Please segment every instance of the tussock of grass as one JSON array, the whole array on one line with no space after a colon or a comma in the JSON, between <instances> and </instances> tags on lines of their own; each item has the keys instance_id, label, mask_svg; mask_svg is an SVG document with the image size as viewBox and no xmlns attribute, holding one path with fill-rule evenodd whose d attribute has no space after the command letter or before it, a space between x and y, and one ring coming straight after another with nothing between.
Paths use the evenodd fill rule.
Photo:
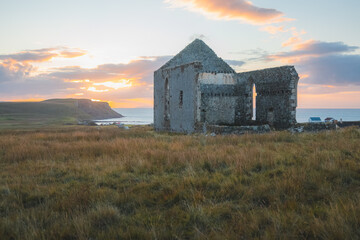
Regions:
<instances>
[{"instance_id":1,"label":"tussock of grass","mask_svg":"<svg viewBox=\"0 0 360 240\"><path fill-rule=\"evenodd\" d=\"M99 129L90 128L26 131L7 131L0 133L0 239L226 239L293 239L360 239L360 130L353 128L337 131L295 135L285 132L277 132L261 135L227 136L207 137L200 135L189 136L176 134L156 133L147 127L139 127L126 131L111 127Z\"/></svg>"}]
</instances>

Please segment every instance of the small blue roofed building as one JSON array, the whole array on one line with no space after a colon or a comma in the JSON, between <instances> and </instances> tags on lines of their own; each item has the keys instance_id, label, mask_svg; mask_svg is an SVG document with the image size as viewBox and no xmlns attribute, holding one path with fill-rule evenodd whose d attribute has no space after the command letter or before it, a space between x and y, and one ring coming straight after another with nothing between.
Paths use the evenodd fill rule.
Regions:
<instances>
[{"instance_id":1,"label":"small blue roofed building","mask_svg":"<svg viewBox=\"0 0 360 240\"><path fill-rule=\"evenodd\" d=\"M309 123L321 123L322 121L320 117L310 117L309 119Z\"/></svg>"}]
</instances>

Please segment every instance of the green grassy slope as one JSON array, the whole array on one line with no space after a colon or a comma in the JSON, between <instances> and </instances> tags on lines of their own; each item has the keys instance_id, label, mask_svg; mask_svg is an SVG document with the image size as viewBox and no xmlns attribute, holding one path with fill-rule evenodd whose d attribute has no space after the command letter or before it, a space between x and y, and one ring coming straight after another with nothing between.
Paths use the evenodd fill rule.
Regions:
<instances>
[{"instance_id":1,"label":"green grassy slope","mask_svg":"<svg viewBox=\"0 0 360 240\"><path fill-rule=\"evenodd\" d=\"M53 99L40 102L8 102L0 103L0 128L38 127L65 124L76 124L78 120L88 120L120 117L122 116L112 110L107 103L92 102L86 99Z\"/></svg>"}]
</instances>

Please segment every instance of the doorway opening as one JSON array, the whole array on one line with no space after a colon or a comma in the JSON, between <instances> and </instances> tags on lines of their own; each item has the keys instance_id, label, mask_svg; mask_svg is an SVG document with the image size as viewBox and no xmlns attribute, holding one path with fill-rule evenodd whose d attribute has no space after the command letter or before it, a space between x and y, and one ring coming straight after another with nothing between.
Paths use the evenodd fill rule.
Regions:
<instances>
[{"instance_id":1,"label":"doorway opening","mask_svg":"<svg viewBox=\"0 0 360 240\"><path fill-rule=\"evenodd\" d=\"M273 125L274 123L274 109L272 106L270 109L269 107L268 113L267 120L270 125Z\"/></svg>"}]
</instances>

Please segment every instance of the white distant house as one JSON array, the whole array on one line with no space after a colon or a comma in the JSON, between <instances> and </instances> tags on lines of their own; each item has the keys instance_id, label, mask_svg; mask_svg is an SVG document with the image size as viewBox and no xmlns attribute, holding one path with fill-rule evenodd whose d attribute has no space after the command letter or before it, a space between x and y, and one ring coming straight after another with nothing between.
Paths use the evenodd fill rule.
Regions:
<instances>
[{"instance_id":1,"label":"white distant house","mask_svg":"<svg viewBox=\"0 0 360 240\"><path fill-rule=\"evenodd\" d=\"M327 117L326 119L325 117L325 123L334 123L336 120L335 119L331 117Z\"/></svg>"},{"instance_id":2,"label":"white distant house","mask_svg":"<svg viewBox=\"0 0 360 240\"><path fill-rule=\"evenodd\" d=\"M310 117L308 121L310 122L308 123L321 123L322 121L320 117Z\"/></svg>"}]
</instances>

